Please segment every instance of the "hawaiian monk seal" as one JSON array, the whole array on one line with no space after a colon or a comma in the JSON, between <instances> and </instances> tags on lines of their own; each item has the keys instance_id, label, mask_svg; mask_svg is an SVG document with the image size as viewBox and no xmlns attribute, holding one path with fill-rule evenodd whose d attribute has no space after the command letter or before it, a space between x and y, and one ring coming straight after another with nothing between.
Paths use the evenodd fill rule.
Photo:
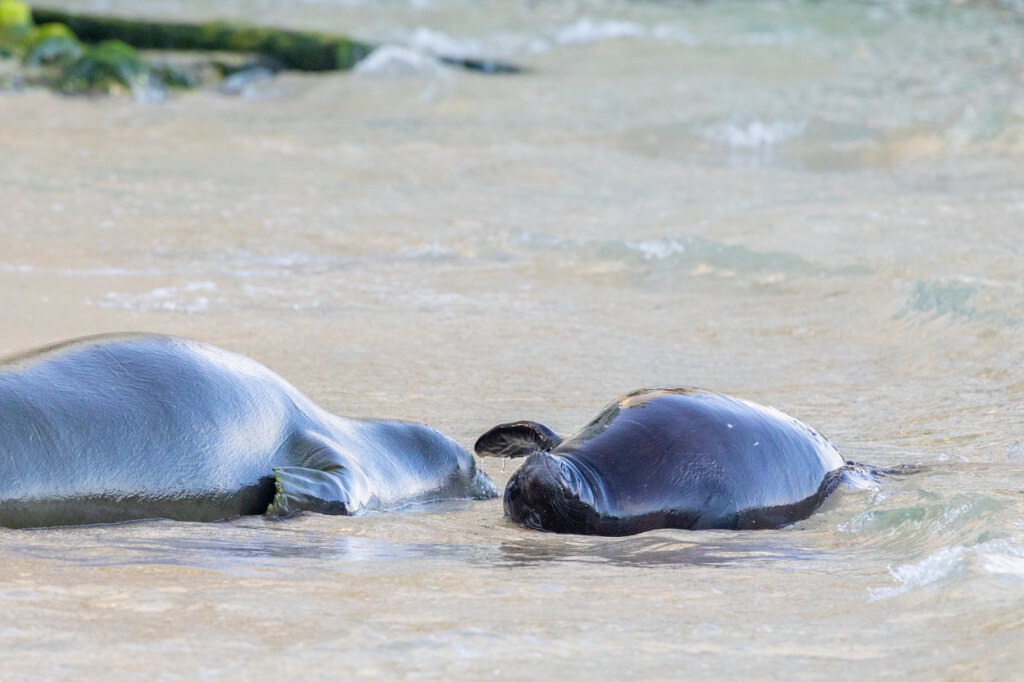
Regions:
<instances>
[{"instance_id":1,"label":"hawaiian monk seal","mask_svg":"<svg viewBox=\"0 0 1024 682\"><path fill-rule=\"evenodd\" d=\"M601 535L627 535L658 528L705 529L740 529L773 528L808 517L834 488L847 462L825 438L803 423L775 409L707 391L685 388L658 388L633 391L609 405L579 433L566 441L546 427L530 421L498 425L481 436L474 448L480 456L528 457L508 482L504 496L505 514L516 524L545 531Z\"/></svg>"},{"instance_id":2,"label":"hawaiian monk seal","mask_svg":"<svg viewBox=\"0 0 1024 682\"><path fill-rule=\"evenodd\" d=\"M464 448L426 425L388 421L360 421L336 417L315 405L287 382L254 360L202 343L169 336L134 334L98 336L65 342L0 361L0 526L19 527L98 523L150 518L204 521L261 513L282 516L301 509L330 514L353 514L448 498L496 496L493 485Z\"/></svg>"}]
</instances>

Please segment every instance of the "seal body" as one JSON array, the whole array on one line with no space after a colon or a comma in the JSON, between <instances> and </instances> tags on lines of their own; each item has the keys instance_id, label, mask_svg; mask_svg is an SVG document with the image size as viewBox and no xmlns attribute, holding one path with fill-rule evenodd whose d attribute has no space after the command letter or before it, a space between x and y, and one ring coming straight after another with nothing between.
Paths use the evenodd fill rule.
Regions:
<instances>
[{"instance_id":1,"label":"seal body","mask_svg":"<svg viewBox=\"0 0 1024 682\"><path fill-rule=\"evenodd\" d=\"M267 368L246 357L187 339L152 335L109 335L75 340L7 359L0 364L0 526L19 527L98 523L150 518L206 521L267 512L280 516L301 510L347 515L445 498L494 496L493 486L462 447L431 428L418 424L343 419L324 411Z\"/></svg>"},{"instance_id":2,"label":"seal body","mask_svg":"<svg viewBox=\"0 0 1024 682\"><path fill-rule=\"evenodd\" d=\"M660 388L635 391L610 404L578 434L564 441L546 427L530 422L507 423L490 430L477 441L476 450L482 456L527 456L525 461L509 480L504 495L504 511L512 521L526 527L555 532L606 535L627 535L658 528L705 529L741 529L774 528L808 517L833 489L846 462L836 449L812 428L774 409L708 391L685 388Z\"/></svg>"}]
</instances>

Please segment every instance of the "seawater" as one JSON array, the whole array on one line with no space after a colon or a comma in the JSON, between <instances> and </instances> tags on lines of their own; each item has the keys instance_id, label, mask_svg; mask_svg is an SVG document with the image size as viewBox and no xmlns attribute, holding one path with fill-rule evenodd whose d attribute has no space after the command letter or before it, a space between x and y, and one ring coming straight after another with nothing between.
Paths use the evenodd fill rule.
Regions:
<instances>
[{"instance_id":1,"label":"seawater","mask_svg":"<svg viewBox=\"0 0 1024 682\"><path fill-rule=\"evenodd\" d=\"M466 445L497 422L529 417L571 434L617 394L647 385L698 385L775 406L822 430L851 459L879 466L923 465L921 472L839 491L810 519L773 532L658 531L627 538L554 537L504 522L499 501L450 503L354 518L309 515L281 522L251 518L209 525L162 522L0 533L0 677L6 679L391 678L605 679L629 675L653 678L1021 679L1024 668L1024 284L1024 67L1023 16L1015 3L465 2L68 0L63 7L184 19L230 18L350 33L386 46L354 74L283 75L231 96L211 91L153 99L67 99L36 90L0 92L0 352L90 333L137 328L199 338L260 359L332 412L430 422ZM522 75L487 77L445 67L435 55L499 57L527 67ZM515 468L493 459L483 465L501 486Z\"/></svg>"}]
</instances>

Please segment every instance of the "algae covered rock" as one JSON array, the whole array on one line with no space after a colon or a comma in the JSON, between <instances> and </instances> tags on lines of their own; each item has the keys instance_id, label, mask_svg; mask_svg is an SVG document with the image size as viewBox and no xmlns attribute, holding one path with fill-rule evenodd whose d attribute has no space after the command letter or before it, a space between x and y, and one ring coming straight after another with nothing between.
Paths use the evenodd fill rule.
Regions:
<instances>
[{"instance_id":1,"label":"algae covered rock","mask_svg":"<svg viewBox=\"0 0 1024 682\"><path fill-rule=\"evenodd\" d=\"M28 66L35 66L68 62L78 58L82 53L82 47L77 38L66 25L55 23L51 23L36 27L23 42L24 55L23 62Z\"/></svg>"},{"instance_id":2,"label":"algae covered rock","mask_svg":"<svg viewBox=\"0 0 1024 682\"><path fill-rule=\"evenodd\" d=\"M61 75L58 86L61 91L69 94L114 93L126 90L137 91L147 86L150 79L150 68L133 47L119 41L112 40L87 48L80 57L68 64Z\"/></svg>"},{"instance_id":3,"label":"algae covered rock","mask_svg":"<svg viewBox=\"0 0 1024 682\"><path fill-rule=\"evenodd\" d=\"M0 56L11 56L20 41L32 31L34 25L29 7L19 0L0 0Z\"/></svg>"},{"instance_id":4,"label":"algae covered rock","mask_svg":"<svg viewBox=\"0 0 1024 682\"><path fill-rule=\"evenodd\" d=\"M83 14L47 9L36 9L34 15L37 21L65 23L83 42L90 43L106 40L119 40L140 49L200 51L222 51L261 55L275 61L284 68L307 71L321 71L347 69L371 52L371 46L344 37L313 32L268 28L218 21L198 24L142 20Z\"/></svg>"},{"instance_id":5,"label":"algae covered rock","mask_svg":"<svg viewBox=\"0 0 1024 682\"><path fill-rule=\"evenodd\" d=\"M256 96L255 85L269 81L280 70L324 71L349 69L369 54L373 46L340 35L263 27L219 21L192 24L83 14L40 8L31 9L21 0L0 0L0 57L19 55L25 68L22 73L12 72L0 84L17 82L49 87L66 94L111 94L127 91L145 98L162 98L169 90L220 86L223 93ZM432 57L439 62L488 73L514 73L520 70L516 66L490 60L441 56ZM242 73L235 73L235 66L220 67L224 54L243 59ZM135 49L153 51L143 58ZM195 53L206 53L198 62Z\"/></svg>"}]
</instances>

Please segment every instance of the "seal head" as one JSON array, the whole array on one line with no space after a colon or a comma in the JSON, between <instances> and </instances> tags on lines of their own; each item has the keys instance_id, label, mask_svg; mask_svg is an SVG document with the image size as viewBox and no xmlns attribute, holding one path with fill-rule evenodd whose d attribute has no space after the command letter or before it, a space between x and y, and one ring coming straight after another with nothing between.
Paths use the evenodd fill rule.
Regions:
<instances>
[{"instance_id":1,"label":"seal head","mask_svg":"<svg viewBox=\"0 0 1024 682\"><path fill-rule=\"evenodd\" d=\"M529 528L559 532L574 532L573 529L593 527L598 520L594 507L594 489L577 465L569 458L557 456L544 452L538 452L529 456L511 478L506 488L503 502L505 514L515 523Z\"/></svg>"}]
</instances>

